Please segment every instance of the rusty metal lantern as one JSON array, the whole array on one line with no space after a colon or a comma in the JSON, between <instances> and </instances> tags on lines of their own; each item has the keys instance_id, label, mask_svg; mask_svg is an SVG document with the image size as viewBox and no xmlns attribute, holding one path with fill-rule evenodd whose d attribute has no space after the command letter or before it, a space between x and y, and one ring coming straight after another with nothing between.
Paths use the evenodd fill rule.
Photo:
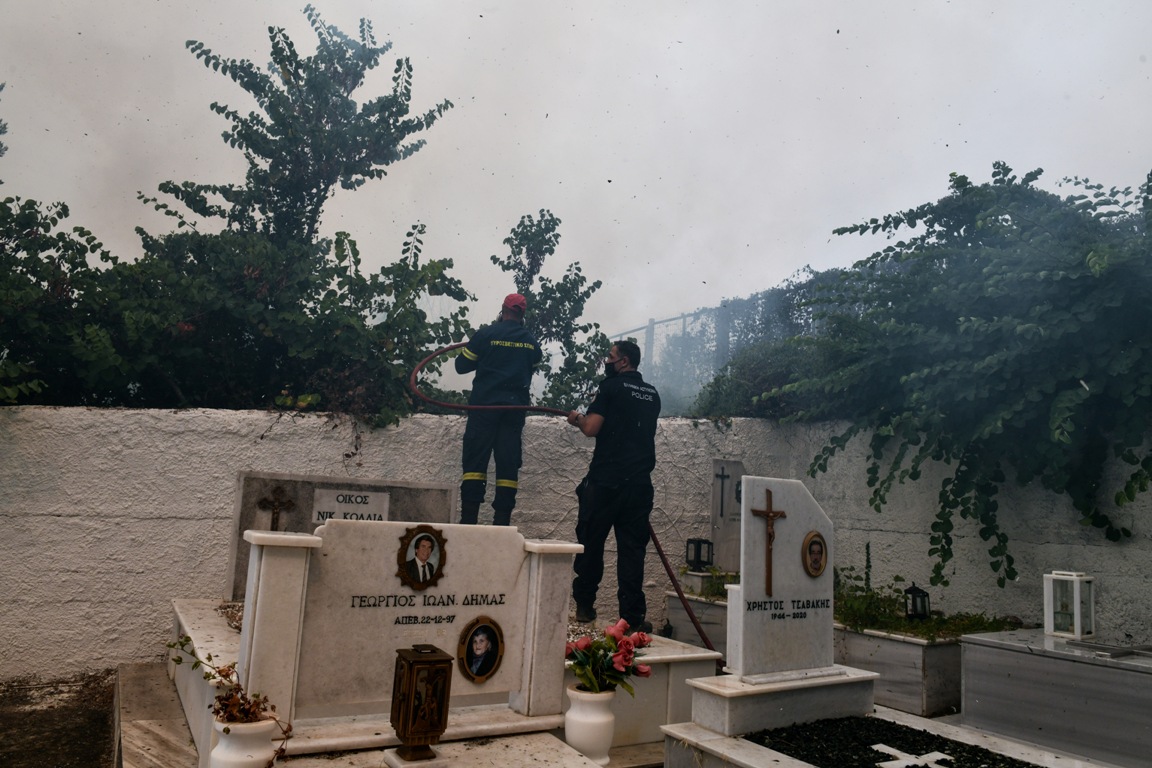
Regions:
<instances>
[{"instance_id":1,"label":"rusty metal lantern","mask_svg":"<svg viewBox=\"0 0 1152 768\"><path fill-rule=\"evenodd\" d=\"M924 589L917 587L914 582L910 587L904 590L906 607L906 616L909 619L920 620L927 620L930 616L930 602L929 595Z\"/></svg>"},{"instance_id":2,"label":"rusty metal lantern","mask_svg":"<svg viewBox=\"0 0 1152 768\"><path fill-rule=\"evenodd\" d=\"M709 539L689 538L686 542L686 551L685 560L690 571L697 572L704 571L713 564L713 544Z\"/></svg>"},{"instance_id":3,"label":"rusty metal lantern","mask_svg":"<svg viewBox=\"0 0 1152 768\"><path fill-rule=\"evenodd\" d=\"M416 644L411 649L397 648L390 718L391 725L402 744L396 754L404 760L412 761L436 758L436 752L429 746L437 743L447 726L454 657L429 644Z\"/></svg>"}]
</instances>

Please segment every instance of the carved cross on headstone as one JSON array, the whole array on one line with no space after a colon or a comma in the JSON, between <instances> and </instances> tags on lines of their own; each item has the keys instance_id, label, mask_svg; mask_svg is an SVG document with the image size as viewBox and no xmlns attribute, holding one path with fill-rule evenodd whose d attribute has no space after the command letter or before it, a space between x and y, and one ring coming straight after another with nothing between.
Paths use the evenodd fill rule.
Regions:
<instances>
[{"instance_id":1,"label":"carved cross on headstone","mask_svg":"<svg viewBox=\"0 0 1152 768\"><path fill-rule=\"evenodd\" d=\"M719 515L722 519L724 516L724 500L725 496L724 491L724 484L726 479L730 479L731 477L723 466L721 466L720 473L714 475L715 478L720 480L720 496Z\"/></svg>"},{"instance_id":2,"label":"carved cross on headstone","mask_svg":"<svg viewBox=\"0 0 1152 768\"><path fill-rule=\"evenodd\" d=\"M765 558L765 590L767 596L772 596L773 546L775 537L774 523L777 518L786 518L785 511L773 509L772 493L770 489L765 489L766 499L766 510L751 509L754 516L765 518L767 527Z\"/></svg>"},{"instance_id":3,"label":"carved cross on headstone","mask_svg":"<svg viewBox=\"0 0 1152 768\"><path fill-rule=\"evenodd\" d=\"M295 504L289 497L281 486L276 486L272 492L272 498L265 497L257 502L257 507L262 510L271 511L271 519L269 531L279 531L280 513L294 510Z\"/></svg>"}]
</instances>

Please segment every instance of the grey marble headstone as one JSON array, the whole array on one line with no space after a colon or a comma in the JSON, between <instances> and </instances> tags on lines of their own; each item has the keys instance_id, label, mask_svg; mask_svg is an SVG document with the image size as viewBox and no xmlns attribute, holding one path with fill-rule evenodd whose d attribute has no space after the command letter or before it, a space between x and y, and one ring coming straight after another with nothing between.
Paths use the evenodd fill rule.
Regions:
<instances>
[{"instance_id":1,"label":"grey marble headstone","mask_svg":"<svg viewBox=\"0 0 1152 768\"><path fill-rule=\"evenodd\" d=\"M779 672L827 669L834 664L833 629L833 524L801 481L747 476L743 478L741 584L729 586L727 671L745 678ZM813 565L814 541L820 541L823 552Z\"/></svg>"},{"instance_id":2,"label":"grey marble headstone","mask_svg":"<svg viewBox=\"0 0 1152 768\"><path fill-rule=\"evenodd\" d=\"M713 459L712 503L711 508L711 538L713 545L713 566L724 573L737 573L740 567L741 509L740 483L745 471L743 461L719 459Z\"/></svg>"},{"instance_id":3,"label":"grey marble headstone","mask_svg":"<svg viewBox=\"0 0 1152 768\"><path fill-rule=\"evenodd\" d=\"M457 485L357 479L347 477L242 471L238 473L232 536L229 594L233 600L244 600L250 547L243 537L244 530L255 530L309 533L330 519L373 521L393 520L439 524L450 522L457 505Z\"/></svg>"}]
</instances>

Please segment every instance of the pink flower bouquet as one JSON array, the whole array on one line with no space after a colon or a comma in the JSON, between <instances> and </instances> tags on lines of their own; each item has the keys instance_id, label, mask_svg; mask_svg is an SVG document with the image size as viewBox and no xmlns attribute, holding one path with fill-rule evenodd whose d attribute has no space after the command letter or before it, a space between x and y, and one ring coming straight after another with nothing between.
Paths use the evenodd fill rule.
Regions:
<instances>
[{"instance_id":1,"label":"pink flower bouquet","mask_svg":"<svg viewBox=\"0 0 1152 768\"><path fill-rule=\"evenodd\" d=\"M605 629L602 636L596 637L588 635L566 644L566 659L579 682L578 689L595 693L614 690L618 685L634 697L634 690L628 679L633 675L645 678L651 676L651 666L635 663L641 655L638 651L650 644L651 638L644 632L626 634L630 625L623 619Z\"/></svg>"}]
</instances>

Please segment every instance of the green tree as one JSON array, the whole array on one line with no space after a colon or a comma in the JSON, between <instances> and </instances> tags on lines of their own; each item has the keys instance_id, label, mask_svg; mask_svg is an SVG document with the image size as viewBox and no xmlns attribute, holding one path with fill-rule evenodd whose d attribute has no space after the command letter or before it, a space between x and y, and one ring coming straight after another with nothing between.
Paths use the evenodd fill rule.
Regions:
<instances>
[{"instance_id":1,"label":"green tree","mask_svg":"<svg viewBox=\"0 0 1152 768\"><path fill-rule=\"evenodd\" d=\"M311 4L303 10L318 40L315 55L302 58L283 28L270 27L271 61L267 73L247 59L225 59L198 41L188 41L185 46L206 66L230 78L255 100L261 111L244 114L218 102L210 107L232 123L222 136L229 145L242 151L249 165L244 185L212 185L166 182L160 190L176 197L199 215L224 218L233 230L262 233L277 245L316 241L323 207L337 184L348 191L387 174L384 168L417 152L426 142L411 137L429 128L453 105L446 100L421 114L412 114L413 67L406 57L395 61L392 92L360 104L353 97L370 71L376 68L392 43L377 44L370 22L361 19L358 40L349 37L334 26L326 25Z\"/></svg>"},{"instance_id":2,"label":"green tree","mask_svg":"<svg viewBox=\"0 0 1152 768\"><path fill-rule=\"evenodd\" d=\"M353 94L389 46L377 45L365 21L356 40L325 24L310 6L304 10L318 41L316 55L302 58L282 29L270 28L272 62L267 74L246 60L223 59L194 41L187 47L209 67L232 79L254 98L260 109L245 116L215 103L213 110L232 121L223 139L243 153L249 166L244 185L164 184L160 186L192 212L188 215L156 199L147 200L174 219L175 231L158 237L138 229L145 253L134 263L108 258L108 270L89 270L79 251L67 251L66 300L55 304L47 278L28 279L33 295L17 306L35 309L3 344L7 355L26 353L30 370L43 380L43 391L31 401L58 404L239 408L320 406L388 422L410 409L404 379L426 349L462 333L464 309L434 320L420 307L423 297L440 294L463 302L471 297L448 272L452 261L423 258L423 224L410 228L399 259L372 276L363 274L358 246L346 232L327 240L317 236L323 206L337 183L351 189L384 174L384 167L420 149L411 136L429 126L450 106L446 101L424 115L410 116L412 68L405 59L397 61L391 94L358 105ZM50 272L60 253L28 240L15 245L11 256L28 275ZM59 329L58 355L35 351L40 341L33 323ZM223 219L223 231L201 232L192 216ZM86 233L70 246L98 247Z\"/></svg>"},{"instance_id":3,"label":"green tree","mask_svg":"<svg viewBox=\"0 0 1152 768\"><path fill-rule=\"evenodd\" d=\"M99 273L88 264L88 256L95 254L105 259L110 258L92 233L81 227L65 228L64 223L70 212L64 203L45 204L12 196L0 200L0 403L32 402L48 386L46 380L59 381L69 376L69 360L84 346L83 321L98 289ZM8 125L0 119L0 136L7 135ZM0 141L0 158L8 148Z\"/></svg>"},{"instance_id":4,"label":"green tree","mask_svg":"<svg viewBox=\"0 0 1152 768\"><path fill-rule=\"evenodd\" d=\"M509 247L509 254L502 258L492 254L491 261L503 271L512 273L517 292L525 296L528 302L525 324L537 337L546 352L541 368L547 386L536 403L546 407L570 409L590 396L601 374L600 365L610 349L610 342L596 323L580 321L587 301L601 286L601 281L588 282L578 262L569 263L559 281L541 275L546 259L555 253L560 239L559 226L561 221L548 210L541 209L537 220L530 214L524 215L503 242Z\"/></svg>"},{"instance_id":5,"label":"green tree","mask_svg":"<svg viewBox=\"0 0 1152 768\"><path fill-rule=\"evenodd\" d=\"M100 272L88 265L89 254L110 258L92 233L80 227L66 228L62 225L70 213L64 203L46 204L11 196L0 201L0 403L35 403L53 386L76 392L68 383L73 375L73 359L86 351L85 325L100 285Z\"/></svg>"},{"instance_id":6,"label":"green tree","mask_svg":"<svg viewBox=\"0 0 1152 768\"><path fill-rule=\"evenodd\" d=\"M359 104L353 96L391 44L377 44L370 24L362 20L357 40L326 24L311 5L304 12L317 38L316 54L302 58L283 29L270 27L271 63L266 73L248 61L222 58L196 40L186 46L204 65L229 77L256 100L262 112L245 115L215 102L211 109L231 121L223 139L244 153L249 166L244 185L164 184L160 186L198 215L224 218L228 228L220 234L180 232L154 239L141 231L146 255L137 266L147 290L133 297L145 306L152 333L127 339L145 342L133 358L145 361L157 347L167 348L152 368L152 391L176 396L183 403L233 407L268 403L277 393L280 404L313 405L391 420L408 409L404 380L426 346L442 344L461 331L463 310L433 322L419 304L424 295L446 295L461 301L470 297L448 272L451 260L422 261L424 225L411 227L399 260L372 276L363 275L357 244L344 232L331 241L317 237L323 207L337 183L348 190L385 175L385 167L416 152L425 142L411 138L433 124L452 105L445 101L421 115L412 115L412 67L406 58L396 61L392 93ZM195 298L196 314L186 313Z\"/></svg>"},{"instance_id":7,"label":"green tree","mask_svg":"<svg viewBox=\"0 0 1152 768\"><path fill-rule=\"evenodd\" d=\"M893 243L859 263L811 300L819 322L817 332L788 342L823 362L793 371L792 380L760 395L768 400L794 398L789 418L804 420L848 419L850 425L814 458L811 473L825 470L829 459L857 435L869 436L868 478L874 507L881 510L893 485L919 479L925 461L943 462L953 469L941 484L929 552L936 558L932 583L947 584L944 567L951 558L956 516L973 521L989 548L990 564L1001 585L1017 576L1007 537L999 524L997 492L1010 477L1067 496L1085 525L1097 527L1112 541L1131 534L1113 519L1118 509L1147 489L1152 473L1146 426L1152 413L1152 343L1146 332L1152 317L1146 300L1152 281L1147 232L1152 203L1147 183L1140 191L1109 189L1082 179L1065 180L1078 192L1063 199L1033 186L1040 170L1018 178L1006 164L996 163L989 183L977 184L954 173L947 196L933 203L837 230L838 234L883 234ZM1114 457L1131 466L1127 481L1110 493L1105 486L1107 466Z\"/></svg>"}]
</instances>

